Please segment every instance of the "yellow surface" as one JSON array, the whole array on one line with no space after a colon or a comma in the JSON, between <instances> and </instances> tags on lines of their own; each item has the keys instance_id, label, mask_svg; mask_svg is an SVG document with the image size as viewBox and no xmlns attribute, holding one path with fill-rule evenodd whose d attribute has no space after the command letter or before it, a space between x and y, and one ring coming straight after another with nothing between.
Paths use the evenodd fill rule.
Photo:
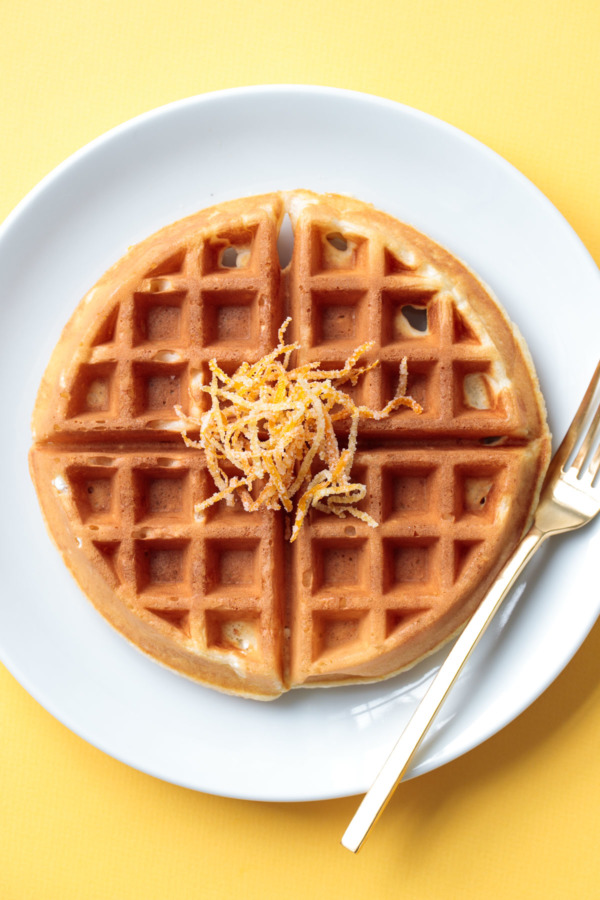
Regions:
<instances>
[{"instance_id":1,"label":"yellow surface","mask_svg":"<svg viewBox=\"0 0 600 900\"><path fill-rule=\"evenodd\" d=\"M571 665L537 703L497 736L453 764L402 786L362 853L355 858L337 843L356 805L355 799L296 805L258 804L212 797L173 787L131 770L84 743L55 721L0 667L0 896L3 900L141 898L391 898L427 900L485 898L600 898L600 631L597 627ZM509 159L552 199L600 263L600 190L598 88L600 81L600 6L596 0L467 0L274 2L123 0L5 0L0 6L2 92L0 96L0 219L54 166L90 139L138 113L179 98L224 87L275 82L324 84L363 90L419 107L469 132Z\"/></svg>"}]
</instances>

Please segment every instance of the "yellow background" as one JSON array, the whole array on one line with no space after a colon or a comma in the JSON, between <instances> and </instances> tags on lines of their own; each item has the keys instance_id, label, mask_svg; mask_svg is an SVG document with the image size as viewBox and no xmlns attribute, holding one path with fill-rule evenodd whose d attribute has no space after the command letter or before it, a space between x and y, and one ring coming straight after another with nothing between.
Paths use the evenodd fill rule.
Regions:
<instances>
[{"instance_id":1,"label":"yellow background","mask_svg":"<svg viewBox=\"0 0 600 900\"><path fill-rule=\"evenodd\" d=\"M448 766L402 786L360 856L353 857L338 842L356 806L356 798L305 804L261 804L211 797L164 784L113 760L74 736L35 703L0 666L0 896L2 900L128 898L390 898L427 900L485 898L600 898L600 628L596 627L579 654L542 698L499 735ZM233 86L264 83L314 83L362 90L413 105L464 129L506 157L550 197L600 263L600 6L596 0L446 0L359 0L307 0L303 2L167 0L5 0L0 5L0 75L0 220L54 165L105 130L143 111L192 94Z\"/></svg>"}]
</instances>

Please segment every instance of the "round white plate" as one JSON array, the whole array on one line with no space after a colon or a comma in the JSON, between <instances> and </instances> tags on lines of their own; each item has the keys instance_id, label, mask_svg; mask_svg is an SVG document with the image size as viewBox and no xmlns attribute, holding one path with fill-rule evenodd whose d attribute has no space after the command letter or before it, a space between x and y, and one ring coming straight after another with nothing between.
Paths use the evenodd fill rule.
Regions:
<instances>
[{"instance_id":1,"label":"round white plate","mask_svg":"<svg viewBox=\"0 0 600 900\"><path fill-rule=\"evenodd\" d=\"M3 589L0 605L0 657L21 683L46 709L87 741L132 766L165 780L216 794L264 800L311 800L352 794L366 790L444 655L439 653L404 675L382 684L341 689L297 691L269 704L245 701L207 690L152 663L111 629L82 596L47 537L27 471L30 414L41 375L62 328L85 291L131 245L169 222L221 200L276 189L301 187L353 194L424 230L464 259L490 284L524 334L536 362L555 434L563 434L594 367L600 329L600 274L589 255L561 215L531 183L496 154L454 128L420 112L378 98L333 89L277 86L233 90L192 98L143 115L101 137L62 164L25 198L0 229L0 271L2 275L0 380L6 393L2 470L5 478L0 546ZM477 649L418 756L412 775L425 772L469 750L508 723L545 689L577 650L600 612L600 595L592 586L600 553L600 523L553 543L551 552L539 556Z\"/></svg>"}]
</instances>

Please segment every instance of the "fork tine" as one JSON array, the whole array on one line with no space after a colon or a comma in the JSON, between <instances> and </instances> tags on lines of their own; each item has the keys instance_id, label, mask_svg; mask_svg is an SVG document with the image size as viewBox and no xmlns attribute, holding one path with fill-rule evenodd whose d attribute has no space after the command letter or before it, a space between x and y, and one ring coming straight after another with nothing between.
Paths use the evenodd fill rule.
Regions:
<instances>
[{"instance_id":1,"label":"fork tine","mask_svg":"<svg viewBox=\"0 0 600 900\"><path fill-rule=\"evenodd\" d=\"M593 482L597 475L600 470L600 444L599 444L591 461L589 466L589 470L590 480Z\"/></svg>"},{"instance_id":2,"label":"fork tine","mask_svg":"<svg viewBox=\"0 0 600 900\"><path fill-rule=\"evenodd\" d=\"M600 402L588 429L581 446L573 462L572 467L576 469L580 473L583 466L584 462L590 451L597 435L600 424Z\"/></svg>"},{"instance_id":3,"label":"fork tine","mask_svg":"<svg viewBox=\"0 0 600 900\"><path fill-rule=\"evenodd\" d=\"M553 459L545 480L545 484L550 484L558 467L561 470L574 448L580 436L582 426L590 409L596 389L600 381L600 362L599 360L591 380L568 430L565 435Z\"/></svg>"}]
</instances>

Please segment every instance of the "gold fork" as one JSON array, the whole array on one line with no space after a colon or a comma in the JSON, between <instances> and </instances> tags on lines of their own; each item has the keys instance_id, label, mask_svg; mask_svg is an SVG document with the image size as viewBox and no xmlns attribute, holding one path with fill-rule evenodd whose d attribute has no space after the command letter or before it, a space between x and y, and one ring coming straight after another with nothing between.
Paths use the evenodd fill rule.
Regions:
<instances>
[{"instance_id":1,"label":"gold fork","mask_svg":"<svg viewBox=\"0 0 600 900\"><path fill-rule=\"evenodd\" d=\"M407 769L465 663L521 572L536 551L548 537L578 528L590 522L600 511L600 484L593 484L600 469L600 444L592 454L595 441L600 431L600 401L593 405L594 395L600 381L600 361L577 412L559 448L549 466L532 526L523 538L466 626L431 684L359 807L342 838L342 845L353 852L357 852L384 809ZM579 450L569 467L567 462L579 444ZM592 419L584 435L584 428L591 414Z\"/></svg>"}]
</instances>

